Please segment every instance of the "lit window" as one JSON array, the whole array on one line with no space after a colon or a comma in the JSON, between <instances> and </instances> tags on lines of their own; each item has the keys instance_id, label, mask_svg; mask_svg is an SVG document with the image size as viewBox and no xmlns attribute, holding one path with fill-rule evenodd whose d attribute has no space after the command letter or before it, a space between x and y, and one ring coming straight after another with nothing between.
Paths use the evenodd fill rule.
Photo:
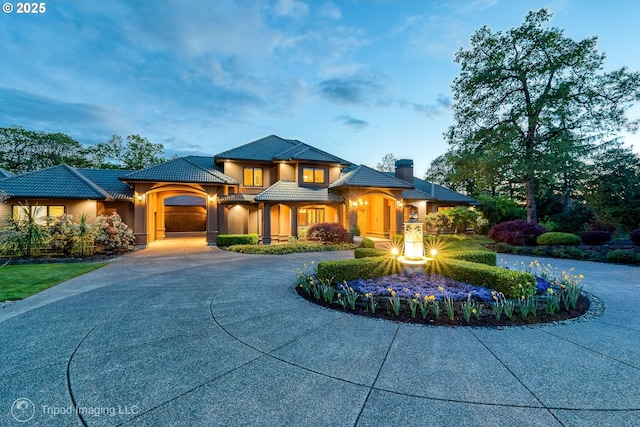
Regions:
<instances>
[{"instance_id":1,"label":"lit window","mask_svg":"<svg viewBox=\"0 0 640 427\"><path fill-rule=\"evenodd\" d=\"M325 212L323 208L308 208L306 209L300 209L298 212L298 225L302 226L306 226L319 223L325 222L324 217Z\"/></svg>"},{"instance_id":2,"label":"lit window","mask_svg":"<svg viewBox=\"0 0 640 427\"><path fill-rule=\"evenodd\" d=\"M303 168L303 183L325 183L325 168Z\"/></svg>"},{"instance_id":3,"label":"lit window","mask_svg":"<svg viewBox=\"0 0 640 427\"><path fill-rule=\"evenodd\" d=\"M262 168L254 167L244 167L244 180L243 185L246 187L263 187L263 173Z\"/></svg>"},{"instance_id":4,"label":"lit window","mask_svg":"<svg viewBox=\"0 0 640 427\"><path fill-rule=\"evenodd\" d=\"M16 206L13 206L13 216L15 219L24 220L29 213L38 223L45 224L47 217L52 218L57 218L65 213L64 206L42 206L38 205L30 206L25 206L20 205Z\"/></svg>"}]
</instances>

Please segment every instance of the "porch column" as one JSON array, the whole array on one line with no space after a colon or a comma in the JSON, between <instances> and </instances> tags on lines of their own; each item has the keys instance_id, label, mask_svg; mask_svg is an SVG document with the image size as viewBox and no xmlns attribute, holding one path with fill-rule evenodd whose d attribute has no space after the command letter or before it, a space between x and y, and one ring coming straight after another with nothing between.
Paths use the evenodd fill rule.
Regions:
<instances>
[{"instance_id":1,"label":"porch column","mask_svg":"<svg viewBox=\"0 0 640 427\"><path fill-rule=\"evenodd\" d=\"M290 206L291 216L291 236L298 238L298 207L292 206L291 208Z\"/></svg>"},{"instance_id":2,"label":"porch column","mask_svg":"<svg viewBox=\"0 0 640 427\"><path fill-rule=\"evenodd\" d=\"M207 199L206 201L207 205L206 238L207 245L213 246L217 246L217 240L219 233L218 213L219 203L217 194L213 194L211 195L207 195Z\"/></svg>"},{"instance_id":3,"label":"porch column","mask_svg":"<svg viewBox=\"0 0 640 427\"><path fill-rule=\"evenodd\" d=\"M357 227L358 225L357 208L357 202L348 201L348 205L347 209L348 213L348 230L351 230L352 227ZM360 230L361 233L364 233L364 230ZM355 207L352 203L356 203Z\"/></svg>"},{"instance_id":4,"label":"porch column","mask_svg":"<svg viewBox=\"0 0 640 427\"><path fill-rule=\"evenodd\" d=\"M404 215L402 198L399 202L400 203L396 202L396 207L395 214L396 218L395 225L395 233L397 234L401 234L403 229Z\"/></svg>"},{"instance_id":5,"label":"porch column","mask_svg":"<svg viewBox=\"0 0 640 427\"><path fill-rule=\"evenodd\" d=\"M263 235L262 240L264 245L270 245L271 241L272 241L271 236L271 205L265 203L263 206Z\"/></svg>"},{"instance_id":6,"label":"porch column","mask_svg":"<svg viewBox=\"0 0 640 427\"><path fill-rule=\"evenodd\" d=\"M139 193L136 191L133 197L133 215L134 219L133 236L135 245L142 248L146 248L149 244L149 231L147 227L147 195L144 193Z\"/></svg>"}]
</instances>

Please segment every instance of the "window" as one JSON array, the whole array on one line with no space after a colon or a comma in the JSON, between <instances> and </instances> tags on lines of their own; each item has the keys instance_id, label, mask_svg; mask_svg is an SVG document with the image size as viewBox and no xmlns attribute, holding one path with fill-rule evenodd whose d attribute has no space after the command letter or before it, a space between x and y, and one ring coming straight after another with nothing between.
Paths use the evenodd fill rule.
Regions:
<instances>
[{"instance_id":1,"label":"window","mask_svg":"<svg viewBox=\"0 0 640 427\"><path fill-rule=\"evenodd\" d=\"M303 208L298 210L298 226L306 226L319 223L325 222L325 212L323 208Z\"/></svg>"},{"instance_id":2,"label":"window","mask_svg":"<svg viewBox=\"0 0 640 427\"><path fill-rule=\"evenodd\" d=\"M263 172L262 168L256 167L244 167L244 180L243 185L246 187L263 187Z\"/></svg>"},{"instance_id":3,"label":"window","mask_svg":"<svg viewBox=\"0 0 640 427\"><path fill-rule=\"evenodd\" d=\"M65 213L64 206L52 205L54 206L43 206L37 205L31 206L13 205L13 217L16 219L23 219L26 213L28 207L32 216L35 217L36 221L40 223L45 223L47 217L52 218L57 218Z\"/></svg>"},{"instance_id":4,"label":"window","mask_svg":"<svg viewBox=\"0 0 640 427\"><path fill-rule=\"evenodd\" d=\"M303 183L325 183L325 168L318 168L304 167L303 170Z\"/></svg>"}]
</instances>

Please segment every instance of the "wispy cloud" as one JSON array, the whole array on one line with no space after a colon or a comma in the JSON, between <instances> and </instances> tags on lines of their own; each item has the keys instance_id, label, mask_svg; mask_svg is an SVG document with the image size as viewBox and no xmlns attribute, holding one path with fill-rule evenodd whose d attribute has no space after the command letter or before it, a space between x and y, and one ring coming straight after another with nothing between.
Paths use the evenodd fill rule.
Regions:
<instances>
[{"instance_id":1,"label":"wispy cloud","mask_svg":"<svg viewBox=\"0 0 640 427\"><path fill-rule=\"evenodd\" d=\"M439 94L434 103L429 104L425 104L407 101L408 100L401 100L397 101L397 105L402 108L410 109L427 117L433 117L438 116L449 110L451 106L451 102L450 98L442 94Z\"/></svg>"},{"instance_id":2,"label":"wispy cloud","mask_svg":"<svg viewBox=\"0 0 640 427\"><path fill-rule=\"evenodd\" d=\"M309 11L308 6L304 2L295 0L278 0L276 4L273 8L274 13L279 16L294 17L298 17L307 15Z\"/></svg>"},{"instance_id":3,"label":"wispy cloud","mask_svg":"<svg viewBox=\"0 0 640 427\"><path fill-rule=\"evenodd\" d=\"M356 130L360 130L365 128L369 126L369 124L367 121L359 119L346 115L336 116L335 120L340 122L344 125L348 127L352 128Z\"/></svg>"},{"instance_id":4,"label":"wispy cloud","mask_svg":"<svg viewBox=\"0 0 640 427\"><path fill-rule=\"evenodd\" d=\"M387 77L382 73L378 71L367 69L360 69L354 74L338 76L326 79L320 82L317 87L318 91L322 96L331 101L340 104L369 104L377 100L385 89Z\"/></svg>"}]
</instances>

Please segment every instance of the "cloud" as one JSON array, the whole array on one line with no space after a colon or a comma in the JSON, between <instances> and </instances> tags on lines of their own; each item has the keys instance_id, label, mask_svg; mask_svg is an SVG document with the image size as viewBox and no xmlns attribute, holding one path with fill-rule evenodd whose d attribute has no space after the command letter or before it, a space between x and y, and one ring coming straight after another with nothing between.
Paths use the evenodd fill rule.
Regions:
<instances>
[{"instance_id":1,"label":"cloud","mask_svg":"<svg viewBox=\"0 0 640 427\"><path fill-rule=\"evenodd\" d=\"M327 1L323 5L319 7L318 11L320 15L328 18L335 21L342 19L342 11L331 1Z\"/></svg>"},{"instance_id":2,"label":"cloud","mask_svg":"<svg viewBox=\"0 0 640 427\"><path fill-rule=\"evenodd\" d=\"M359 119L346 115L336 116L335 120L340 122L344 125L353 129L358 130L368 127L369 123L367 121Z\"/></svg>"},{"instance_id":3,"label":"cloud","mask_svg":"<svg viewBox=\"0 0 640 427\"><path fill-rule=\"evenodd\" d=\"M400 34L415 26L418 23L424 19L424 17L420 15L414 15L407 18L400 24L392 28L391 33L392 37Z\"/></svg>"},{"instance_id":4,"label":"cloud","mask_svg":"<svg viewBox=\"0 0 640 427\"><path fill-rule=\"evenodd\" d=\"M300 17L308 15L309 10L308 6L303 2L295 0L278 0L278 1L273 9L274 13L278 16L285 17Z\"/></svg>"},{"instance_id":5,"label":"cloud","mask_svg":"<svg viewBox=\"0 0 640 427\"><path fill-rule=\"evenodd\" d=\"M107 137L131 127L123 112L97 104L64 102L24 91L0 87L0 102L4 106L0 111L0 126L6 127L16 125L32 130L42 130L48 132L61 132L69 135L84 143L94 143L102 141Z\"/></svg>"},{"instance_id":6,"label":"cloud","mask_svg":"<svg viewBox=\"0 0 640 427\"><path fill-rule=\"evenodd\" d=\"M450 109L451 105L451 100L446 96L440 93L433 104L424 104L412 102L405 100L401 100L397 101L397 105L402 108L410 109L427 117L432 117L441 115L446 110Z\"/></svg>"},{"instance_id":7,"label":"cloud","mask_svg":"<svg viewBox=\"0 0 640 427\"><path fill-rule=\"evenodd\" d=\"M342 104L369 104L372 102L377 102L377 100L384 90L386 85L386 78L382 73L372 70L368 70L360 69L354 74L339 76L326 79L320 82L317 87L318 92L324 97L335 103Z\"/></svg>"}]
</instances>

